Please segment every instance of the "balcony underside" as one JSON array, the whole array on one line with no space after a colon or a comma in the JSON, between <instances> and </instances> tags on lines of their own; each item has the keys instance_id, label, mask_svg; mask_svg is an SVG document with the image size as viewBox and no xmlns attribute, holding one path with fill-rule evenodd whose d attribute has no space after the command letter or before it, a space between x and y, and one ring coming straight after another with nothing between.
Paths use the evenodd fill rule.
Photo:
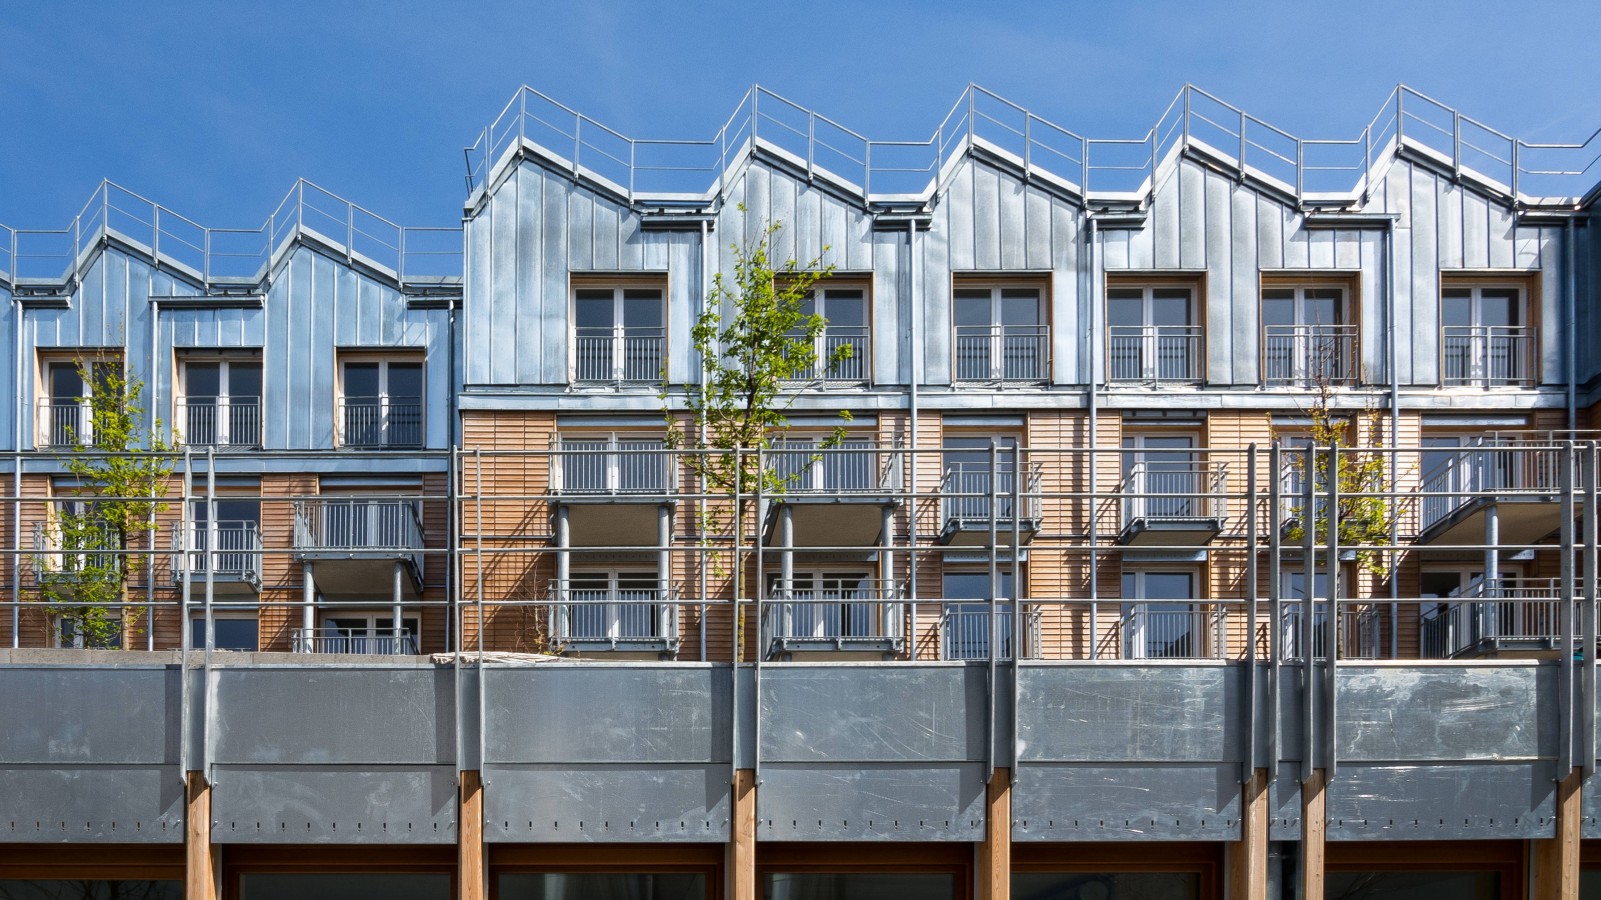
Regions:
<instances>
[{"instance_id":1,"label":"balcony underside","mask_svg":"<svg viewBox=\"0 0 1601 900\"><path fill-rule=\"evenodd\" d=\"M1451 655L1452 659L1502 659L1553 660L1561 658L1558 646L1560 639L1556 637L1540 638L1483 638Z\"/></svg>"},{"instance_id":2,"label":"balcony underside","mask_svg":"<svg viewBox=\"0 0 1601 900\"><path fill-rule=\"evenodd\" d=\"M1518 545L1534 543L1558 530L1561 525L1561 504L1555 495L1530 495L1507 497L1482 496L1470 499L1419 533L1418 544L1485 544L1485 519L1490 509L1497 509L1499 516L1499 544Z\"/></svg>"},{"instance_id":3,"label":"balcony underside","mask_svg":"<svg viewBox=\"0 0 1601 900\"><path fill-rule=\"evenodd\" d=\"M219 572L211 577L212 596L220 598L258 597L261 586L260 574L255 572ZM187 582L188 593L191 597L202 598L207 591L207 577L205 573L192 572L185 575L180 572L178 579L180 583Z\"/></svg>"},{"instance_id":4,"label":"balcony underside","mask_svg":"<svg viewBox=\"0 0 1601 900\"><path fill-rule=\"evenodd\" d=\"M623 546L656 547L658 543L658 510L674 502L657 496L650 497L619 495L585 497L564 497L559 501L566 512L570 547L600 547Z\"/></svg>"},{"instance_id":5,"label":"balcony underside","mask_svg":"<svg viewBox=\"0 0 1601 900\"><path fill-rule=\"evenodd\" d=\"M676 658L681 644L679 638L568 638L562 644L562 654L572 656L603 656L607 659L622 661L646 661L669 660Z\"/></svg>"},{"instance_id":6,"label":"balcony underside","mask_svg":"<svg viewBox=\"0 0 1601 900\"><path fill-rule=\"evenodd\" d=\"M905 643L902 638L881 637L814 637L794 636L773 638L768 650L768 659L791 661L882 661L896 659L902 652Z\"/></svg>"},{"instance_id":7,"label":"balcony underside","mask_svg":"<svg viewBox=\"0 0 1601 900\"><path fill-rule=\"evenodd\" d=\"M764 539L770 548L782 545L779 523L784 509L789 509L794 547L870 547L880 543L883 509L895 505L895 499L885 496L820 496L788 496L771 506L766 517Z\"/></svg>"},{"instance_id":8,"label":"balcony underside","mask_svg":"<svg viewBox=\"0 0 1601 900\"><path fill-rule=\"evenodd\" d=\"M389 553L324 549L299 551L298 557L312 566L312 573L318 590L327 595L371 597L389 599L393 596L394 568L397 564L402 567L401 600L414 600L420 597L422 578L412 556Z\"/></svg>"},{"instance_id":9,"label":"balcony underside","mask_svg":"<svg viewBox=\"0 0 1601 900\"><path fill-rule=\"evenodd\" d=\"M939 543L951 546L988 546L991 538L992 520L981 518L947 519L939 538ZM1041 526L1038 519L1017 519L1003 517L993 521L994 538L996 546L1011 546L1015 530L1020 544L1029 544Z\"/></svg>"},{"instance_id":10,"label":"balcony underside","mask_svg":"<svg viewBox=\"0 0 1601 900\"><path fill-rule=\"evenodd\" d=\"M1118 536L1118 543L1130 546L1203 546L1210 543L1223 529L1225 523L1221 518L1205 517L1188 518L1168 517L1139 517L1129 521Z\"/></svg>"}]
</instances>

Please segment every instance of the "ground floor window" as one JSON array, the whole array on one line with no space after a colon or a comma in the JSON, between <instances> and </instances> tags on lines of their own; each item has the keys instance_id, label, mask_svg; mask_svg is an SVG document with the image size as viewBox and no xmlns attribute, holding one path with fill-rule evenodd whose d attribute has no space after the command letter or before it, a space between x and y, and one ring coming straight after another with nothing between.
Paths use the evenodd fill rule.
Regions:
<instances>
[{"instance_id":1,"label":"ground floor window","mask_svg":"<svg viewBox=\"0 0 1601 900\"><path fill-rule=\"evenodd\" d=\"M758 853L758 882L763 900L957 900L970 899L973 875L971 844L917 844L837 845L776 842L760 846Z\"/></svg>"},{"instance_id":2,"label":"ground floor window","mask_svg":"<svg viewBox=\"0 0 1601 900\"><path fill-rule=\"evenodd\" d=\"M441 873L321 872L246 872L240 878L240 900L347 900L358 897L381 897L387 900L451 900L453 893L450 875Z\"/></svg>"},{"instance_id":3,"label":"ground floor window","mask_svg":"<svg viewBox=\"0 0 1601 900\"><path fill-rule=\"evenodd\" d=\"M1523 895L1523 887L1527 878L1525 844L1518 841L1473 841L1469 842L1330 842L1325 870L1325 899L1330 900L1512 900Z\"/></svg>"},{"instance_id":4,"label":"ground floor window","mask_svg":"<svg viewBox=\"0 0 1601 900\"><path fill-rule=\"evenodd\" d=\"M1496 900L1502 896L1499 873L1491 871L1386 871L1364 872L1338 871L1325 873L1325 897L1329 900L1439 900Z\"/></svg>"},{"instance_id":5,"label":"ground floor window","mask_svg":"<svg viewBox=\"0 0 1601 900\"><path fill-rule=\"evenodd\" d=\"M0 879L0 900L183 900L183 883L178 880L93 879Z\"/></svg>"},{"instance_id":6,"label":"ground floor window","mask_svg":"<svg viewBox=\"0 0 1601 900\"><path fill-rule=\"evenodd\" d=\"M1118 845L1071 843L1048 843L1013 846L1014 855L1011 894L1013 900L1216 900L1222 896L1220 845L1184 842L1163 843L1159 845Z\"/></svg>"},{"instance_id":7,"label":"ground floor window","mask_svg":"<svg viewBox=\"0 0 1601 900\"><path fill-rule=\"evenodd\" d=\"M550 844L542 845L505 845L490 847L491 887L495 900L714 900L722 896L723 857L727 849L721 844L686 844L582 845Z\"/></svg>"},{"instance_id":8,"label":"ground floor window","mask_svg":"<svg viewBox=\"0 0 1601 900\"><path fill-rule=\"evenodd\" d=\"M543 873L502 873L498 879L498 900L706 900L708 896L707 876L701 873L577 872L547 872Z\"/></svg>"}]
</instances>

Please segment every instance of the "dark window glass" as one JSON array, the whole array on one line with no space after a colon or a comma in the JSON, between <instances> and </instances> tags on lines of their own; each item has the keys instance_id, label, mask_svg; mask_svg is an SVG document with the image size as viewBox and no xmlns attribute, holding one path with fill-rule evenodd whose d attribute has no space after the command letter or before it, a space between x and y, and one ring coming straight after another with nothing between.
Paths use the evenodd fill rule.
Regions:
<instances>
[{"instance_id":1,"label":"dark window glass","mask_svg":"<svg viewBox=\"0 0 1601 900\"><path fill-rule=\"evenodd\" d=\"M50 879L10 880L0 879L0 898L7 900L182 900L183 890L181 881L128 880L112 879Z\"/></svg>"},{"instance_id":2,"label":"dark window glass","mask_svg":"<svg viewBox=\"0 0 1601 900\"><path fill-rule=\"evenodd\" d=\"M700 873L545 873L533 874L507 873L499 876L498 895L501 900L635 900L642 897L651 900L705 900L707 893L706 877Z\"/></svg>"},{"instance_id":3,"label":"dark window glass","mask_svg":"<svg viewBox=\"0 0 1601 900\"><path fill-rule=\"evenodd\" d=\"M254 652L259 649L258 624L257 619L227 618L219 618L215 620L213 648L220 650ZM191 621L191 646L195 648L205 648L205 622L203 617Z\"/></svg>"},{"instance_id":4,"label":"dark window glass","mask_svg":"<svg viewBox=\"0 0 1601 900\"><path fill-rule=\"evenodd\" d=\"M1451 871L1394 871L1364 872L1330 871L1325 874L1325 899L1330 900L1497 900L1500 896L1500 874L1492 871L1473 872Z\"/></svg>"},{"instance_id":5,"label":"dark window glass","mask_svg":"<svg viewBox=\"0 0 1601 900\"><path fill-rule=\"evenodd\" d=\"M955 900L955 877L947 873L913 873L873 872L869 873L770 873L763 878L763 900L909 900Z\"/></svg>"},{"instance_id":6,"label":"dark window glass","mask_svg":"<svg viewBox=\"0 0 1601 900\"><path fill-rule=\"evenodd\" d=\"M1181 872L1149 872L1087 873L1014 873L1011 882L1012 900L1190 900L1201 896L1200 874Z\"/></svg>"},{"instance_id":7,"label":"dark window glass","mask_svg":"<svg viewBox=\"0 0 1601 900\"><path fill-rule=\"evenodd\" d=\"M246 873L241 878L241 900L350 900L354 898L383 898L387 900L451 900L450 876L445 874L409 873Z\"/></svg>"}]
</instances>

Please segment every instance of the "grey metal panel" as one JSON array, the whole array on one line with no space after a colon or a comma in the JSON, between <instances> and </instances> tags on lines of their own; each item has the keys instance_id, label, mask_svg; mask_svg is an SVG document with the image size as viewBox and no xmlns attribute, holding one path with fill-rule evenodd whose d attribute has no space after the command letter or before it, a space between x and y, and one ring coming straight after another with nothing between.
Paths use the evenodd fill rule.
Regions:
<instances>
[{"instance_id":1,"label":"grey metal panel","mask_svg":"<svg viewBox=\"0 0 1601 900\"><path fill-rule=\"evenodd\" d=\"M178 760L178 679L176 670L105 665L85 668L0 666L0 752L3 764L46 763L72 765L139 764L174 763Z\"/></svg>"},{"instance_id":2,"label":"grey metal panel","mask_svg":"<svg viewBox=\"0 0 1601 900\"><path fill-rule=\"evenodd\" d=\"M454 693L449 669L387 669L379 667L321 668L254 668L217 670L214 733L216 761L225 764L446 764L454 762Z\"/></svg>"},{"instance_id":3,"label":"grey metal panel","mask_svg":"<svg viewBox=\"0 0 1601 900\"><path fill-rule=\"evenodd\" d=\"M674 765L652 764L648 766L614 765L556 766L489 766L484 770L486 839L495 842L548 842L727 841L731 806L730 772L726 766Z\"/></svg>"},{"instance_id":4,"label":"grey metal panel","mask_svg":"<svg viewBox=\"0 0 1601 900\"><path fill-rule=\"evenodd\" d=\"M1492 761L1555 756L1558 726L1553 715L1541 713L1556 708L1556 674L1554 666L1368 667L1344 664L1337 671L1339 697L1336 753L1341 761Z\"/></svg>"},{"instance_id":5,"label":"grey metal panel","mask_svg":"<svg viewBox=\"0 0 1601 900\"><path fill-rule=\"evenodd\" d=\"M1244 670L1239 666L1028 666L1019 671L1019 739L1025 764L1060 761L1222 762L1244 759L1239 724L1243 711Z\"/></svg>"},{"instance_id":6,"label":"grey metal panel","mask_svg":"<svg viewBox=\"0 0 1601 900\"><path fill-rule=\"evenodd\" d=\"M984 759L986 686L986 670L964 665L889 667L866 665L789 665L764 668L760 700L763 729L759 737L762 760L797 762L883 761L911 763Z\"/></svg>"},{"instance_id":7,"label":"grey metal panel","mask_svg":"<svg viewBox=\"0 0 1601 900\"><path fill-rule=\"evenodd\" d=\"M72 768L38 767L0 767L0 841L26 843L57 842L176 843L183 842L184 802L183 780L176 765L114 765Z\"/></svg>"},{"instance_id":8,"label":"grey metal panel","mask_svg":"<svg viewBox=\"0 0 1601 900\"><path fill-rule=\"evenodd\" d=\"M1268 795L1269 840L1299 840L1301 836L1301 785L1299 779L1300 765L1291 761L1269 768L1271 778Z\"/></svg>"},{"instance_id":9,"label":"grey metal panel","mask_svg":"<svg viewBox=\"0 0 1601 900\"><path fill-rule=\"evenodd\" d=\"M485 673L485 705L496 712L485 724L487 763L682 763L727 762L729 758L731 669L726 667L671 665L606 667L562 666L492 669Z\"/></svg>"},{"instance_id":10,"label":"grey metal panel","mask_svg":"<svg viewBox=\"0 0 1601 900\"><path fill-rule=\"evenodd\" d=\"M1168 839L1173 840L1238 840L1241 791L1236 764L1093 766L1038 764L1020 767L1013 795L1013 840L1035 841Z\"/></svg>"},{"instance_id":11,"label":"grey metal panel","mask_svg":"<svg viewBox=\"0 0 1601 900\"><path fill-rule=\"evenodd\" d=\"M922 345L923 383L939 385L951 383L952 324L951 315L951 236L948 229L935 228L919 233L916 240L922 257L916 269L920 277L913 296L913 303L920 302L922 307L913 323L915 340Z\"/></svg>"},{"instance_id":12,"label":"grey metal panel","mask_svg":"<svg viewBox=\"0 0 1601 900\"><path fill-rule=\"evenodd\" d=\"M1179 193L1179 252L1175 265L1181 268L1200 268L1207 265L1208 246L1216 236L1212 231L1216 224L1210 220L1206 197L1208 173L1194 163L1182 162L1178 170Z\"/></svg>"},{"instance_id":13,"label":"grey metal panel","mask_svg":"<svg viewBox=\"0 0 1601 900\"><path fill-rule=\"evenodd\" d=\"M1003 191L1002 175L992 166L975 162L971 167L973 190L971 209L973 236L973 255L970 268L989 271L997 270L1002 267L1003 216L1000 204Z\"/></svg>"},{"instance_id":14,"label":"grey metal panel","mask_svg":"<svg viewBox=\"0 0 1601 900\"><path fill-rule=\"evenodd\" d=\"M1587 839L1601 837L1601 780L1593 776L1584 781L1581 787L1581 836Z\"/></svg>"},{"instance_id":15,"label":"grey metal panel","mask_svg":"<svg viewBox=\"0 0 1601 900\"><path fill-rule=\"evenodd\" d=\"M978 166L972 157L968 157L951 173L946 196L938 208L944 211L943 219L936 215L936 224L930 234L939 233L947 240L949 268L954 271L971 270L977 268L975 248L976 234L976 218L974 209L976 202ZM941 221L944 225L943 229L937 226Z\"/></svg>"},{"instance_id":16,"label":"grey metal panel","mask_svg":"<svg viewBox=\"0 0 1601 900\"><path fill-rule=\"evenodd\" d=\"M212 791L212 836L215 843L447 844L456 842L456 773L452 766L418 766L373 768L284 766L280 767L218 767Z\"/></svg>"},{"instance_id":17,"label":"grey metal panel","mask_svg":"<svg viewBox=\"0 0 1601 900\"><path fill-rule=\"evenodd\" d=\"M1554 764L1548 760L1530 763L1398 766L1343 765L1327 788L1328 836L1330 840L1508 838L1554 837Z\"/></svg>"},{"instance_id":18,"label":"grey metal panel","mask_svg":"<svg viewBox=\"0 0 1601 900\"><path fill-rule=\"evenodd\" d=\"M530 365L537 365L538 377L531 380L546 383L564 382L568 376L568 344L570 304L568 288L572 265L567 232L569 227L568 206L575 192L573 185L563 177L541 170L540 174L543 187L542 254L544 264L531 288L509 297L497 296L494 310L510 309L519 317L529 316L538 330L535 337L536 355ZM512 362L497 362L497 375L504 371L515 371L514 380L523 380L525 367ZM505 327L504 319L497 318L489 323L490 330ZM503 208L500 215L511 215L510 211Z\"/></svg>"},{"instance_id":19,"label":"grey metal panel","mask_svg":"<svg viewBox=\"0 0 1601 900\"><path fill-rule=\"evenodd\" d=\"M1284 665L1280 669L1278 733L1278 759L1300 761L1304 750L1305 744L1302 728L1304 689L1304 670L1299 666ZM1264 729L1273 727L1272 720L1264 718Z\"/></svg>"},{"instance_id":20,"label":"grey metal panel","mask_svg":"<svg viewBox=\"0 0 1601 900\"><path fill-rule=\"evenodd\" d=\"M874 267L871 294L872 355L870 376L874 384L906 384L909 376L909 358L902 359L907 344L906 323L907 310L901 300L908 295L909 272L905 266L909 236L903 232L880 232L873 235L874 249Z\"/></svg>"},{"instance_id":21,"label":"grey metal panel","mask_svg":"<svg viewBox=\"0 0 1601 900\"><path fill-rule=\"evenodd\" d=\"M1058 245L1055 240L1056 209L1063 203L1051 195L1039 190L1025 188L1019 184L1019 189L1023 194L1025 232L1016 245L1023 254L1020 258L1008 264L1012 267L1043 269L1059 266L1067 272L1076 272L1075 268L1065 260L1057 261L1052 250ZM1064 252L1072 246L1068 243L1061 243Z\"/></svg>"},{"instance_id":22,"label":"grey metal panel","mask_svg":"<svg viewBox=\"0 0 1601 900\"><path fill-rule=\"evenodd\" d=\"M860 765L810 764L768 764L763 767L763 781L757 797L758 840L874 840L977 841L985 834L983 766L974 762L912 767L890 764Z\"/></svg>"},{"instance_id":23,"label":"grey metal panel","mask_svg":"<svg viewBox=\"0 0 1601 900\"><path fill-rule=\"evenodd\" d=\"M1146 228L1138 234L1130 233L1129 238L1132 243L1143 237L1151 242L1151 256L1144 260L1140 259L1132 246L1129 264L1134 267L1171 269L1180 267L1182 254L1180 233L1183 228L1183 162L1159 181L1150 203L1150 217Z\"/></svg>"}]
</instances>

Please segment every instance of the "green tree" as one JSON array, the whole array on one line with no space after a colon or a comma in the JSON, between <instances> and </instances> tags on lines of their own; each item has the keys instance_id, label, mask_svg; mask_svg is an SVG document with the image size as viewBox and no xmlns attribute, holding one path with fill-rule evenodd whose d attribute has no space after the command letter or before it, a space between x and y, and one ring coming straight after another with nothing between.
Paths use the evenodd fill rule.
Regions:
<instances>
[{"instance_id":1,"label":"green tree","mask_svg":"<svg viewBox=\"0 0 1601 900\"><path fill-rule=\"evenodd\" d=\"M821 358L816 348L828 322L821 316L807 311L807 298L817 283L831 276L834 268L817 258L804 263L794 259L775 260L771 245L782 224L771 223L754 242L731 245L735 260L731 274L718 273L690 335L699 362L699 381L682 385L687 422L673 407L665 372L661 391L669 448L692 451L683 455L683 466L700 481L704 493L726 495L730 502L702 505L698 517L703 548L712 544L714 535L736 532L736 524L748 515L755 492L781 496L798 473L795 466L758 465L759 450L768 450L789 431L788 411L796 398L795 389L853 357L848 343ZM840 409L841 423L819 449L840 445L850 412ZM720 578L726 575L717 552L707 552L702 561ZM744 621L734 623L741 653L744 646Z\"/></svg>"},{"instance_id":2,"label":"green tree","mask_svg":"<svg viewBox=\"0 0 1601 900\"><path fill-rule=\"evenodd\" d=\"M124 374L121 366L80 360L76 366L88 393L80 430L72 429L73 452L62 460L76 485L56 501L47 524L54 552L42 554L38 560L40 598L65 627L79 633L86 647L116 647L125 625L132 625L137 617L134 608L119 606L127 600L128 586L144 565L139 553L156 527L155 516L169 507L164 500L174 465L171 445L162 438L159 418L149 427L144 426L143 383Z\"/></svg>"}]
</instances>

